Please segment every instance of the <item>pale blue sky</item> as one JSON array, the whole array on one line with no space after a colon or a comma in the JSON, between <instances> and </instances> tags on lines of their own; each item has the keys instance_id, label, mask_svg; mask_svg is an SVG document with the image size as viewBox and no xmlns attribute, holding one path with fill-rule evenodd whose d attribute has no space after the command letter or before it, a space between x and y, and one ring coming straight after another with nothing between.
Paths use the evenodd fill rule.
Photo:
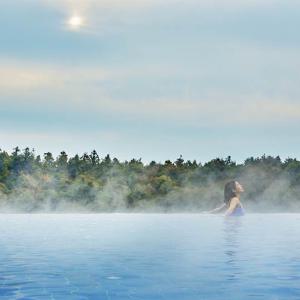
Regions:
<instances>
[{"instance_id":1,"label":"pale blue sky","mask_svg":"<svg viewBox=\"0 0 300 300\"><path fill-rule=\"evenodd\" d=\"M293 0L280 1L276 0L217 0L213 1L179 0L34 0L19 1L1 0L0 7L0 148L10 151L16 146L35 148L39 155L49 150L56 155L63 150L71 154L87 152L96 149L102 157L108 153L121 159L142 158L143 162L173 160L181 154L187 159L205 162L213 158L230 156L239 163L248 157L266 154L300 158L299 136L300 124L300 34L300 2ZM67 23L73 15L82 18L83 25L76 28Z\"/></svg>"}]
</instances>

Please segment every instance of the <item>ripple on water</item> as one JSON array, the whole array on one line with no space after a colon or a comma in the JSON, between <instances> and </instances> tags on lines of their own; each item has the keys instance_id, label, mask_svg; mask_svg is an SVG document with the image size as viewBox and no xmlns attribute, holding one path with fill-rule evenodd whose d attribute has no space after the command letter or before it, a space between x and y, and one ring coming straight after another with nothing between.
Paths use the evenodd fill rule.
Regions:
<instances>
[{"instance_id":1,"label":"ripple on water","mask_svg":"<svg viewBox=\"0 0 300 300\"><path fill-rule=\"evenodd\" d=\"M104 215L7 215L0 219L0 246L0 300L27 299L72 299L139 299L148 300L152 299L177 300L254 299L300 300L300 294L300 237L300 220L298 215L257 216L253 215L236 220L225 221L220 217L211 217L192 214L174 215L145 215L120 214L112 216Z\"/></svg>"}]
</instances>

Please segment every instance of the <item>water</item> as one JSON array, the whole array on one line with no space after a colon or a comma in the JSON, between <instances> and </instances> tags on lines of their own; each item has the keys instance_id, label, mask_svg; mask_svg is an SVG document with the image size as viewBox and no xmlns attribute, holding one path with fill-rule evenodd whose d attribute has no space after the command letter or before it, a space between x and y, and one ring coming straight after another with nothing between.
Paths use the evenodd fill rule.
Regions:
<instances>
[{"instance_id":1,"label":"water","mask_svg":"<svg viewBox=\"0 0 300 300\"><path fill-rule=\"evenodd\" d=\"M237 218L226 218L215 215L181 214L149 214L41 215L0 215L0 299L65 299L144 299L192 300L203 299L300 299L300 214L255 214Z\"/></svg>"}]
</instances>

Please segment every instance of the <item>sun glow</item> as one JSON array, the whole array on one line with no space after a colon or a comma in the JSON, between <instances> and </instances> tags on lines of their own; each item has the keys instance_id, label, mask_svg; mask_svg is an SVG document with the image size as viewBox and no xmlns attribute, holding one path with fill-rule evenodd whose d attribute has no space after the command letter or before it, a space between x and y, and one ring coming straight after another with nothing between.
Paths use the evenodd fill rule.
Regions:
<instances>
[{"instance_id":1,"label":"sun glow","mask_svg":"<svg viewBox=\"0 0 300 300\"><path fill-rule=\"evenodd\" d=\"M67 23L70 28L75 30L80 28L84 25L84 21L83 18L78 15L72 15L74 16L70 17L68 21L67 22Z\"/></svg>"}]
</instances>

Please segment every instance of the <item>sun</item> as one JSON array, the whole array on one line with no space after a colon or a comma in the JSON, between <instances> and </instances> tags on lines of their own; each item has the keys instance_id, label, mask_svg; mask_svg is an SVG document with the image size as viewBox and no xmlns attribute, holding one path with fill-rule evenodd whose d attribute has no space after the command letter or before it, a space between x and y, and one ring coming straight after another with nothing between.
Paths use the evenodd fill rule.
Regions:
<instances>
[{"instance_id":1,"label":"sun","mask_svg":"<svg viewBox=\"0 0 300 300\"><path fill-rule=\"evenodd\" d=\"M84 21L82 17L78 15L74 15L72 16L68 19L67 23L70 28L75 30L78 29L84 25Z\"/></svg>"}]
</instances>

